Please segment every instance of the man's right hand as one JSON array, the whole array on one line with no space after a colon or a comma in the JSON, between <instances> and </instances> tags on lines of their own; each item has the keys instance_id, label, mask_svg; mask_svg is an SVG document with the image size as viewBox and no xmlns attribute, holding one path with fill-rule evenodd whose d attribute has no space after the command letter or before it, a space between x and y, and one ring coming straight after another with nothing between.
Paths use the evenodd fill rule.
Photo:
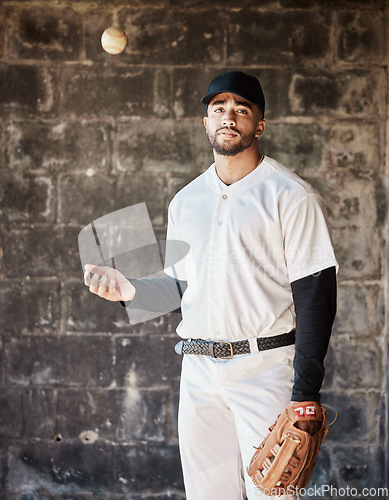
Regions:
<instances>
[{"instance_id":1,"label":"man's right hand","mask_svg":"<svg viewBox=\"0 0 389 500\"><path fill-rule=\"evenodd\" d=\"M86 264L84 268L85 269L84 278L84 284L89 287L89 290L93 293L109 301L128 301L134 299L136 289L126 277L116 269L105 266L97 266L90 264Z\"/></svg>"}]
</instances>

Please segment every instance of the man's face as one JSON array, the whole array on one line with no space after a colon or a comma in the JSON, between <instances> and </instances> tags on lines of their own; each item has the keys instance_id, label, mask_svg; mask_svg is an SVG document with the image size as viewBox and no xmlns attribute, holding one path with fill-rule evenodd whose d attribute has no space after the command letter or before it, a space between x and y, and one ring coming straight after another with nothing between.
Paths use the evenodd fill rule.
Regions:
<instances>
[{"instance_id":1,"label":"man's face","mask_svg":"<svg viewBox=\"0 0 389 500\"><path fill-rule=\"evenodd\" d=\"M204 123L209 141L216 153L225 156L234 156L251 147L256 139L263 133L266 125L264 120L258 107L254 105L234 94L228 93L223 93L215 96L208 106L208 115L204 119Z\"/></svg>"}]
</instances>

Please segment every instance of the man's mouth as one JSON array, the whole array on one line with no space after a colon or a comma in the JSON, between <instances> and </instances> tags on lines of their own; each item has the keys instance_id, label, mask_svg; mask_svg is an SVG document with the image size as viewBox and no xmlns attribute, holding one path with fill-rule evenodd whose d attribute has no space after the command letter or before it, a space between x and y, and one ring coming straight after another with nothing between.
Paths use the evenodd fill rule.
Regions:
<instances>
[{"instance_id":1,"label":"man's mouth","mask_svg":"<svg viewBox=\"0 0 389 500\"><path fill-rule=\"evenodd\" d=\"M222 136L231 138L240 135L239 132L231 129L226 128L222 128L217 131L217 134Z\"/></svg>"}]
</instances>

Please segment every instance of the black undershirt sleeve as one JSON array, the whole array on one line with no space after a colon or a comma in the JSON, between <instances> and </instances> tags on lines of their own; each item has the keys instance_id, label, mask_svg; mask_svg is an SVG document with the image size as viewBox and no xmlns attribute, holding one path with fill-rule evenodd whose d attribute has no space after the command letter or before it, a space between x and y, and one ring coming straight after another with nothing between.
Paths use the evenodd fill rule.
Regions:
<instances>
[{"instance_id":1,"label":"black undershirt sleeve","mask_svg":"<svg viewBox=\"0 0 389 500\"><path fill-rule=\"evenodd\" d=\"M120 304L125 307L131 307L135 309L140 309L145 311L166 313L171 312L180 312L182 296L187 287L187 282L182 280L178 280L167 275L161 278L145 279L128 279L136 289L134 300L125 302L121 301Z\"/></svg>"},{"instance_id":2,"label":"black undershirt sleeve","mask_svg":"<svg viewBox=\"0 0 389 500\"><path fill-rule=\"evenodd\" d=\"M291 400L296 401L320 401L320 391L324 376L324 359L326 355L330 338L332 327L336 312L336 272L335 267L330 267L317 273L292 282L291 286L296 314L296 345L294 363L295 376Z\"/></svg>"}]
</instances>

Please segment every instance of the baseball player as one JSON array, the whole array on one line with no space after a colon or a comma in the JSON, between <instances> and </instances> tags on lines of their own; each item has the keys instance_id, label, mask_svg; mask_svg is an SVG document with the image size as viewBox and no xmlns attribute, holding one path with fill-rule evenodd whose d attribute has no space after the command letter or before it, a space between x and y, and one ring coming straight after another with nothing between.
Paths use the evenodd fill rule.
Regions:
<instances>
[{"instance_id":1,"label":"baseball player","mask_svg":"<svg viewBox=\"0 0 389 500\"><path fill-rule=\"evenodd\" d=\"M179 286L183 292L181 303L182 320L176 330L181 339L175 350L183 356L178 425L180 450L187 500L252 500L263 497L245 472L256 446L262 441L278 414L292 401L319 401L324 372L323 366L336 309L336 274L338 265L334 253L322 199L315 189L277 161L258 152L258 139L265 131L265 100L259 80L238 70L217 76L201 101L206 107L204 126L214 153L214 163L202 174L176 194L169 206L167 239L186 241L190 246L189 254L172 268L165 269L166 277L159 279L148 298L152 308L153 294L164 296L169 288ZM133 301L146 302L148 280L128 280L114 269L87 265L84 279L91 292L130 307ZM312 423L302 423L303 429L313 434L316 430Z\"/></svg>"}]
</instances>

